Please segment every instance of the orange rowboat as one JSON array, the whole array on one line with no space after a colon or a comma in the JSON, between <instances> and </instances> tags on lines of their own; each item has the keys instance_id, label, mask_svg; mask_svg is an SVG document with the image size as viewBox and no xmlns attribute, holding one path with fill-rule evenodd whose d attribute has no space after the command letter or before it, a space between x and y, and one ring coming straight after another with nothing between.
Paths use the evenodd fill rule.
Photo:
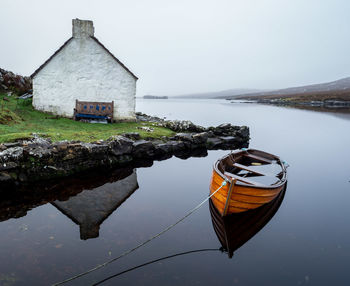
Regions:
<instances>
[{"instance_id":1,"label":"orange rowboat","mask_svg":"<svg viewBox=\"0 0 350 286\"><path fill-rule=\"evenodd\" d=\"M257 208L272 201L280 193L287 181L286 164L277 156L261 151L253 149L243 149L232 152L220 159L214 164L210 187L210 194L213 194L218 188L219 190L211 197L213 204L221 215L225 216L229 214L242 212ZM223 182L224 180L228 183L219 189Z\"/></svg>"}]
</instances>

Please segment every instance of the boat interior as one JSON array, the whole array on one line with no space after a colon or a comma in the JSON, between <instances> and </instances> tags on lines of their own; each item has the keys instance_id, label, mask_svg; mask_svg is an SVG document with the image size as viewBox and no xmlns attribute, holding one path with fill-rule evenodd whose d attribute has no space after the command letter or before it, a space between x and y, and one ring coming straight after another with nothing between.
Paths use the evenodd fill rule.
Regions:
<instances>
[{"instance_id":1,"label":"boat interior","mask_svg":"<svg viewBox=\"0 0 350 286\"><path fill-rule=\"evenodd\" d=\"M228 178L236 179L238 183L251 186L256 186L258 187L274 185L280 182L285 177L284 168L279 158L267 153L261 152L262 153L252 152L250 150L236 153L232 153L223 158L219 161L217 166L219 171Z\"/></svg>"}]
</instances>

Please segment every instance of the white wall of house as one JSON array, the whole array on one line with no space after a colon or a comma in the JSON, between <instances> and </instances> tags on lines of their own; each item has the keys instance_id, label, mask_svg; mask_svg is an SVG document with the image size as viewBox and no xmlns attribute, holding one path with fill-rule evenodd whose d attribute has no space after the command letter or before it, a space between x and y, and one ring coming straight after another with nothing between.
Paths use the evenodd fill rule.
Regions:
<instances>
[{"instance_id":1,"label":"white wall of house","mask_svg":"<svg viewBox=\"0 0 350 286\"><path fill-rule=\"evenodd\" d=\"M52 113L56 115L68 117L72 117L76 99L81 101L108 102L114 101L114 114L113 118L116 120L131 120L135 119L135 108L136 78L119 63L97 42L89 36L93 36L93 27L91 21L73 20L73 37L63 49L52 58L33 78L33 105L35 109ZM74 21L81 21L76 23L76 27L74 27Z\"/></svg>"}]
</instances>

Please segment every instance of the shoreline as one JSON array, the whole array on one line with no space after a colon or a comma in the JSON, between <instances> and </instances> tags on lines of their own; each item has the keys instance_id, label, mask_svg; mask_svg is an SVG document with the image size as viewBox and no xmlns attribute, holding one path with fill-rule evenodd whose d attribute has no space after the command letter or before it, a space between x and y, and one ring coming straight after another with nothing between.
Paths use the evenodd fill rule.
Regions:
<instances>
[{"instance_id":1,"label":"shoreline","mask_svg":"<svg viewBox=\"0 0 350 286\"><path fill-rule=\"evenodd\" d=\"M346 102L338 101L323 102L321 101L302 101L304 102L296 101L274 100L268 100L264 99L258 100L244 100L240 99L239 102L247 104L258 104L275 106L280 107L296 108L297 109L308 110L322 112L348 113L350 113L350 101L344 101ZM231 103L235 103L233 100Z\"/></svg>"},{"instance_id":2,"label":"shoreline","mask_svg":"<svg viewBox=\"0 0 350 286\"><path fill-rule=\"evenodd\" d=\"M210 127L206 128L196 125L189 121L165 120L159 118L138 113L138 119L142 122L150 122L177 132L172 137L150 138L141 139L140 134L136 132L113 136L106 140L100 140L90 143L86 143L79 141L66 141L52 142L48 139L37 136L30 140L20 140L16 142L0 144L0 185L3 193L8 188L18 187L32 183L71 176L80 173L98 169L112 170L114 168L140 164L143 162L168 159L174 156L184 159L193 156L205 156L208 150L228 150L247 147L249 143L249 128L245 126L234 126L230 124L222 124L216 127Z\"/></svg>"}]
</instances>

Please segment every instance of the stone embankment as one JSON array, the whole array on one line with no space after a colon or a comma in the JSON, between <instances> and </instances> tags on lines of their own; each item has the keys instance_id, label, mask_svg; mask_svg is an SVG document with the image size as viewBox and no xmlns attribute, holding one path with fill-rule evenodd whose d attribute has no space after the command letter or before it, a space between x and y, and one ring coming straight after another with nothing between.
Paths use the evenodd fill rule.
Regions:
<instances>
[{"instance_id":1,"label":"stone embankment","mask_svg":"<svg viewBox=\"0 0 350 286\"><path fill-rule=\"evenodd\" d=\"M26 77L19 75L17 75L9 71L0 68L0 91L7 92L14 92L18 94L22 94L24 93L31 92L32 88L32 81L30 77Z\"/></svg>"},{"instance_id":2,"label":"stone embankment","mask_svg":"<svg viewBox=\"0 0 350 286\"><path fill-rule=\"evenodd\" d=\"M150 121L157 125L166 127L176 132L174 136L156 139L152 138L141 139L139 133L129 133L112 137L105 141L101 140L91 143L87 143L75 141L65 141L53 143L48 139L36 136L31 140L18 141L14 143L0 144L0 185L19 184L67 176L81 172L100 168L111 169L146 160L163 160L175 156L182 158L187 158L191 156L204 156L207 150L220 149L229 150L248 146L249 138L249 129L245 126L241 127L227 124L206 128L195 125L189 121L168 121L138 113L138 121Z\"/></svg>"}]
</instances>

